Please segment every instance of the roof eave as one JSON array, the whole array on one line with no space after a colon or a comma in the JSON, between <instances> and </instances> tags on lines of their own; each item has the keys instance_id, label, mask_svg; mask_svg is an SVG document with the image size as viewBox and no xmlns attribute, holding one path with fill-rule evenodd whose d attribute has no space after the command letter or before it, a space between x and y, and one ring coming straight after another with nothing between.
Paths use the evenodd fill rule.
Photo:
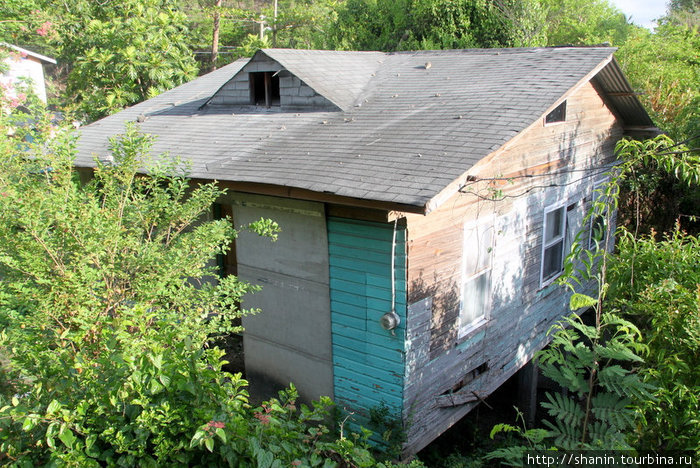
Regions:
<instances>
[{"instance_id":1,"label":"roof eave","mask_svg":"<svg viewBox=\"0 0 700 468\"><path fill-rule=\"evenodd\" d=\"M428 214L425 212L426 204L413 204L393 202L371 199L357 198L339 195L329 192L320 192L294 187L262 183L215 180L222 187L235 191L288 198L326 203L361 208L370 208L382 211L421 214ZM195 179L191 180L196 183L210 183L210 179Z\"/></svg>"},{"instance_id":2,"label":"roof eave","mask_svg":"<svg viewBox=\"0 0 700 468\"><path fill-rule=\"evenodd\" d=\"M0 42L0 46L8 47L15 50L19 52L35 58L43 62L55 65L57 64L56 60L52 58L31 51L5 42Z\"/></svg>"},{"instance_id":3,"label":"roof eave","mask_svg":"<svg viewBox=\"0 0 700 468\"><path fill-rule=\"evenodd\" d=\"M638 98L639 93L636 93L628 81L616 59L613 56L607 65L599 70L593 78L600 87L608 103L615 111L625 128L644 127L653 128L655 124Z\"/></svg>"}]
</instances>

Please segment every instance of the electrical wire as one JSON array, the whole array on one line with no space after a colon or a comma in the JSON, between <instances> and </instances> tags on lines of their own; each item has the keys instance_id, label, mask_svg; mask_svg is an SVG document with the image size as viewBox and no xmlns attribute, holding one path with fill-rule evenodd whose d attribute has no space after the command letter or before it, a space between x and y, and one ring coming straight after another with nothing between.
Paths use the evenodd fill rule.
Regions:
<instances>
[{"instance_id":1,"label":"electrical wire","mask_svg":"<svg viewBox=\"0 0 700 468\"><path fill-rule=\"evenodd\" d=\"M392 300L391 311L395 313L396 292L395 281L395 255L396 245L397 223L398 219L395 219L394 222L392 240L391 265L391 280L392 296Z\"/></svg>"},{"instance_id":2,"label":"electrical wire","mask_svg":"<svg viewBox=\"0 0 700 468\"><path fill-rule=\"evenodd\" d=\"M538 185L530 187L522 192L514 195L507 194L497 198L485 196L471 190L463 190L466 188L480 181L493 180L511 180L511 178L490 178L478 179L474 181L470 181L470 184L466 184L459 188L458 193L473 195L483 200L492 201L501 201L510 198L519 198L537 189L544 189L554 187L566 187L608 172L610 168L607 168L602 170L591 173L584 177L561 184L554 183L546 185ZM553 172L548 174L542 174L541 176L547 175L548 176L555 174ZM525 176L520 176L520 178L525 178Z\"/></svg>"}]
</instances>

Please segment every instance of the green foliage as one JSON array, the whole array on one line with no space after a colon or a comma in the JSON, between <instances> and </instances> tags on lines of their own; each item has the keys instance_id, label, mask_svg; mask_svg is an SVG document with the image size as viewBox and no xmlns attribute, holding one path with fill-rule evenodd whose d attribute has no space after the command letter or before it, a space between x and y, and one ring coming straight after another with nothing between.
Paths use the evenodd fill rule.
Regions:
<instances>
[{"instance_id":1,"label":"green foliage","mask_svg":"<svg viewBox=\"0 0 700 468\"><path fill-rule=\"evenodd\" d=\"M118 2L96 2L81 0L68 3L43 0L13 0L10 5L9 18L0 22L0 40L18 44L57 58L59 64L54 77L61 82L60 87L66 94L60 100L60 104L80 113L82 118L93 120L188 81L196 76L197 67L190 51L185 14L176 10L176 0L129 0Z\"/></svg>"},{"instance_id":2,"label":"green foliage","mask_svg":"<svg viewBox=\"0 0 700 468\"><path fill-rule=\"evenodd\" d=\"M45 10L45 2L41 0L4 0L2 7L2 16L0 20L0 41L28 48L33 51L43 53L51 54L53 50L50 46L48 41L55 33L52 16Z\"/></svg>"},{"instance_id":3,"label":"green foliage","mask_svg":"<svg viewBox=\"0 0 700 468\"><path fill-rule=\"evenodd\" d=\"M700 25L700 2L697 0L671 0L668 5L668 15L662 19L662 23L671 23L697 29Z\"/></svg>"},{"instance_id":4,"label":"green foliage","mask_svg":"<svg viewBox=\"0 0 700 468\"><path fill-rule=\"evenodd\" d=\"M72 167L72 136L63 131L50 143L37 134L34 143L19 148L11 142L2 147L0 183L0 313L2 346L10 362L6 373L15 396L3 395L2 450L12 459L44 463L50 460L92 465L98 460L134 464L134 460L178 461L196 459L196 453L181 454L184 442L202 423L221 416L235 426L236 412L247 400L240 376L226 376L220 372L222 351L209 345L213 329L232 330L231 319L240 315L234 302L251 287L230 276L215 285L203 281L211 256L226 249L235 232L226 220L193 225L221 192L211 184L189 191L186 178L168 175L172 167L152 167L152 178L135 176L150 141L130 128L124 137L112 141L113 165L100 165L92 182L84 186L76 183Z\"/></svg>"},{"instance_id":5,"label":"green foliage","mask_svg":"<svg viewBox=\"0 0 700 468\"><path fill-rule=\"evenodd\" d=\"M608 42L613 45L623 44L633 28L628 22L624 14L616 8L607 0L595 0L584 2L576 0L541 0L542 7L547 11L546 19L547 29L546 33L548 45L594 45Z\"/></svg>"},{"instance_id":6,"label":"green foliage","mask_svg":"<svg viewBox=\"0 0 700 468\"><path fill-rule=\"evenodd\" d=\"M349 0L339 7L337 20L331 31L330 43L333 48L352 50L385 50L447 49L483 47L505 47L513 45L535 44L537 35L535 25L540 24L537 8L529 9L518 2L505 1L498 4L481 0L403 0L399 1L377 0Z\"/></svg>"},{"instance_id":7,"label":"green foliage","mask_svg":"<svg viewBox=\"0 0 700 468\"><path fill-rule=\"evenodd\" d=\"M272 47L293 48L327 48L327 34L330 26L336 17L336 10L339 4L338 0L296 0L294 1L280 1L278 7L278 16L274 20L274 11L270 8L263 10L263 14L268 18L271 30L270 39Z\"/></svg>"},{"instance_id":8,"label":"green foliage","mask_svg":"<svg viewBox=\"0 0 700 468\"><path fill-rule=\"evenodd\" d=\"M382 403L381 405L371 408L369 412L369 427L381 437L381 441L384 445L383 450L388 456L395 458L399 458L401 454L401 450L406 439L406 431L403 419L401 415L393 414L391 410L386 404Z\"/></svg>"},{"instance_id":9,"label":"green foliage","mask_svg":"<svg viewBox=\"0 0 700 468\"><path fill-rule=\"evenodd\" d=\"M671 230L679 217L684 225L692 226L693 217L698 215L698 202L700 198L700 157L697 152L690 151L686 145L674 144L672 139L663 135L649 140L623 140L619 142L616 151L622 163L619 184L621 189L620 202L620 222L636 233L648 233L654 230L661 231Z\"/></svg>"},{"instance_id":10,"label":"green foliage","mask_svg":"<svg viewBox=\"0 0 700 468\"><path fill-rule=\"evenodd\" d=\"M239 57L250 57L257 49L273 47L286 48L326 48L327 28L335 18L336 0L313 1L309 0L281 0L277 2L277 17L272 3L245 3L222 0L220 8L215 6L215 0L179 0L177 3L180 10L187 15L187 23L190 30L188 36L190 48L199 52L202 60L209 61L215 13L219 15L219 44L221 48L217 66L224 65ZM262 24L263 38L259 37Z\"/></svg>"},{"instance_id":11,"label":"green foliage","mask_svg":"<svg viewBox=\"0 0 700 468\"><path fill-rule=\"evenodd\" d=\"M245 312L238 309L242 295L256 289L232 276L215 280L214 255L225 252L236 233L228 219L208 220L206 213L222 192L213 184L191 187L178 160L155 165L144 159L152 140L129 127L124 135L111 141L112 161L99 163L91 182L80 183L73 169L73 135L61 130L34 134L31 143L24 132L0 140L0 332L2 381L0 392L0 461L9 466L319 466L378 466L366 443L367 433L336 438L328 428L330 400L323 399L312 407L296 404L297 394L293 386L258 407L250 407L244 379L221 371L223 352L215 345L221 334L240 330L232 321ZM267 219L248 226L257 233L277 235L278 227ZM13 123L3 111L0 128L5 136Z\"/></svg>"},{"instance_id":12,"label":"green foliage","mask_svg":"<svg viewBox=\"0 0 700 468\"><path fill-rule=\"evenodd\" d=\"M626 441L627 433L635 427L636 413L631 403L633 399L650 398L650 386L642 381L633 368L643 362L639 355L646 351L645 345L640 342L641 334L633 324L611 313L597 314L595 326L587 325L576 315L565 318L561 323L555 326L553 340L549 347L537 356L543 374L571 392L570 396L547 393L547 401L541 404L555 420L544 422L556 446L565 449L629 449Z\"/></svg>"},{"instance_id":13,"label":"green foliage","mask_svg":"<svg viewBox=\"0 0 700 468\"><path fill-rule=\"evenodd\" d=\"M252 34L248 34L246 38L242 40L240 46L236 50L237 53L242 56L251 57L257 50L265 48L269 48L271 46L270 41L266 38L260 39L259 35Z\"/></svg>"},{"instance_id":14,"label":"green foliage","mask_svg":"<svg viewBox=\"0 0 700 468\"><path fill-rule=\"evenodd\" d=\"M700 36L697 25L693 26L666 20L652 33L642 28L636 30L621 48L617 56L632 86L642 92L640 99L657 125L677 141L700 135Z\"/></svg>"},{"instance_id":15,"label":"green foliage","mask_svg":"<svg viewBox=\"0 0 700 468\"><path fill-rule=\"evenodd\" d=\"M626 312L627 316L646 332L646 341L650 349L643 373L645 380L657 386L653 400L643 400L641 407L646 420L638 442L643 448L656 449L696 450L700 445L700 358L700 272L697 267L700 242L697 237L688 235L676 230L660 241L652 236L636 239L626 231L619 239L619 253L610 263L611 296L613 304Z\"/></svg>"},{"instance_id":16,"label":"green foliage","mask_svg":"<svg viewBox=\"0 0 700 468\"><path fill-rule=\"evenodd\" d=\"M526 452L531 451L536 451L540 452L555 449L545 441L550 436L547 430L535 428L527 429L523 415L517 407L515 409L517 413L516 420L518 420L522 427L501 423L494 426L491 431L490 438L493 439L500 434L504 434L508 436L514 436L518 439L512 439L503 447L494 450L484 455L484 460L499 460L501 464L509 466L522 467L524 463ZM525 442L524 446L521 442Z\"/></svg>"},{"instance_id":17,"label":"green foliage","mask_svg":"<svg viewBox=\"0 0 700 468\"><path fill-rule=\"evenodd\" d=\"M93 2L74 5L71 10L60 11L59 38L61 57L70 61L72 66L67 82L67 92L72 95L79 110L93 120L154 96L166 90L190 80L196 76L197 66L186 43L185 15L175 10L170 0L129 0L123 2L102 4Z\"/></svg>"},{"instance_id":18,"label":"green foliage","mask_svg":"<svg viewBox=\"0 0 700 468\"><path fill-rule=\"evenodd\" d=\"M693 12L700 11L700 1L696 0L671 0L669 3L669 9L671 12L680 11L689 11Z\"/></svg>"}]
</instances>

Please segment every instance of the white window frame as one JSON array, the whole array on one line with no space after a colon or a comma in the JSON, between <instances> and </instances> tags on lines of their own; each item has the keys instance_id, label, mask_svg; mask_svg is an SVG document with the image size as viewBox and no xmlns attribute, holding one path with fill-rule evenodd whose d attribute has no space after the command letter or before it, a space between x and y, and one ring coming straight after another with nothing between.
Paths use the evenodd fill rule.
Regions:
<instances>
[{"instance_id":1,"label":"white window frame","mask_svg":"<svg viewBox=\"0 0 700 468\"><path fill-rule=\"evenodd\" d=\"M540 263L540 289L550 284L560 276L564 269L564 264L566 244L567 224L567 201L564 200L557 203L544 207L542 238L542 245ZM552 247L560 243L562 244L560 262L559 260L560 268L556 273L552 274L545 278L544 274L545 262L545 252ZM561 218L560 235L553 239L547 240L546 238L548 223L547 224L548 215L558 210L563 210Z\"/></svg>"},{"instance_id":2,"label":"white window frame","mask_svg":"<svg viewBox=\"0 0 700 468\"><path fill-rule=\"evenodd\" d=\"M493 265L493 250L495 242L495 231L496 227L495 216L490 215L466 222L463 227L461 289L458 338L463 338L471 332L478 328L488 320L490 313L491 305L492 279L491 277ZM475 281L485 275L486 275L488 283L488 291L485 301L481 306L483 313L473 318L467 323L465 323L465 315L466 303L465 298L467 282ZM488 257L487 266L475 272L467 272L467 256L474 253L475 250L470 242L472 238L467 234L471 229L476 229L477 235L490 230L491 234L489 244L485 246L478 246L485 252Z\"/></svg>"},{"instance_id":3,"label":"white window frame","mask_svg":"<svg viewBox=\"0 0 700 468\"><path fill-rule=\"evenodd\" d=\"M589 229L588 250L599 250L601 246L607 247L608 240L607 237L607 227L606 223L609 222L608 215L608 210L609 208L606 203L606 209L598 216L591 216ZM593 185L591 200L592 204L606 196L599 191L602 186L609 182L609 178L607 177L596 181ZM600 243L594 240L594 228L599 217L603 217L603 223L602 225L605 230Z\"/></svg>"}]
</instances>

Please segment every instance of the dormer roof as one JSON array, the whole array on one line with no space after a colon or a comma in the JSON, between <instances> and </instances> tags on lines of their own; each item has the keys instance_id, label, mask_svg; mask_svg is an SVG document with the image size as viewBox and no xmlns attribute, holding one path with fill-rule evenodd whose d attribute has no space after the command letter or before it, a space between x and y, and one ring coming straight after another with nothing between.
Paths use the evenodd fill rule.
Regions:
<instances>
[{"instance_id":1,"label":"dormer roof","mask_svg":"<svg viewBox=\"0 0 700 468\"><path fill-rule=\"evenodd\" d=\"M313 107L346 111L361 101L364 90L385 59L385 54L377 52L358 52L284 49L261 49L232 78L225 83L211 96L206 105L249 103L251 81L248 74L259 72L269 72L280 76L282 80L288 78L289 86L281 85L283 91L292 87L299 88L299 80L302 87L308 87L313 93L302 93L301 97L295 89L294 94L286 103L283 95L281 107ZM324 98L313 100L314 96Z\"/></svg>"}]
</instances>

